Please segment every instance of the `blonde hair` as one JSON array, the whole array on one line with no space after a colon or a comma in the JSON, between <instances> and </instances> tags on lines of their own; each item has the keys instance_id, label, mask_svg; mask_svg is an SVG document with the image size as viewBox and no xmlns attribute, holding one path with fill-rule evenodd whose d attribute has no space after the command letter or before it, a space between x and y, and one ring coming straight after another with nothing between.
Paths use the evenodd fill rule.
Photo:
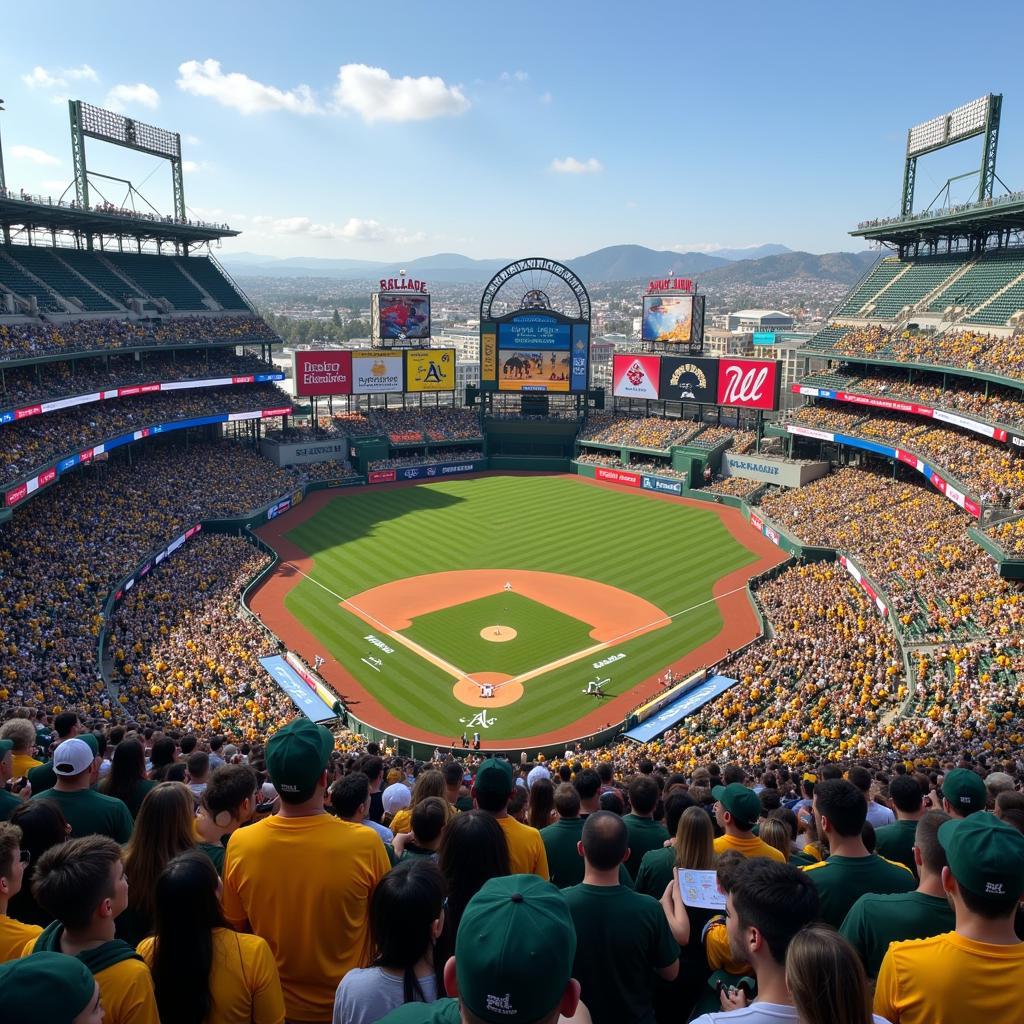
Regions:
<instances>
[{"instance_id":1,"label":"blonde hair","mask_svg":"<svg viewBox=\"0 0 1024 1024\"><path fill-rule=\"evenodd\" d=\"M799 931L790 942L785 961L786 982L802 1024L872 1024L873 1019L867 979L860 959L850 943L828 925L812 924Z\"/></svg>"},{"instance_id":2,"label":"blonde hair","mask_svg":"<svg viewBox=\"0 0 1024 1024\"><path fill-rule=\"evenodd\" d=\"M34 725L28 718L12 718L0 725L0 739L7 739L12 742L14 753L28 753L34 745L36 737L36 730Z\"/></svg>"},{"instance_id":3,"label":"blonde hair","mask_svg":"<svg viewBox=\"0 0 1024 1024\"><path fill-rule=\"evenodd\" d=\"M759 838L765 843L782 853L788 863L792 851L791 846L791 835L789 827L782 820L769 818L761 823L759 830Z\"/></svg>"},{"instance_id":4,"label":"blonde hair","mask_svg":"<svg viewBox=\"0 0 1024 1024\"><path fill-rule=\"evenodd\" d=\"M714 840L714 830L709 815L700 807L688 807L681 816L677 827L675 847L675 866L695 870L711 870L715 865Z\"/></svg>"}]
</instances>

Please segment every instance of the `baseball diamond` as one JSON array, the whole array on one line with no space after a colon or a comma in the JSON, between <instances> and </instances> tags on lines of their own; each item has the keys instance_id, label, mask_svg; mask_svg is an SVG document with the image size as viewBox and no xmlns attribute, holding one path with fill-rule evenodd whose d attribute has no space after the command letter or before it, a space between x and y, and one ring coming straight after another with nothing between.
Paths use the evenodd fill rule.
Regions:
<instances>
[{"instance_id":1,"label":"baseball diamond","mask_svg":"<svg viewBox=\"0 0 1024 1024\"><path fill-rule=\"evenodd\" d=\"M549 734L580 736L607 726L658 689L658 676L671 666L676 675L713 663L760 632L745 591L746 579L783 559L780 551L748 528L738 512L570 476L483 474L475 477L338 494L319 492L259 532L281 557L279 566L252 598L252 606L289 647L308 657L325 656L321 673L363 721L414 740L447 743L480 708L485 708L484 744L538 744ZM607 680L599 697L584 693L595 674ZM495 629L515 634L495 643Z\"/></svg>"}]
</instances>

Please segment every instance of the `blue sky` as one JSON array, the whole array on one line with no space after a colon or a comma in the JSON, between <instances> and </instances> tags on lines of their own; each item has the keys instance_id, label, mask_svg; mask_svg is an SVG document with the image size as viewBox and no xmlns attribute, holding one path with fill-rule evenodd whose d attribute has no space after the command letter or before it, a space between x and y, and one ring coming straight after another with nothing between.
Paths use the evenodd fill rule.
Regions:
<instances>
[{"instance_id":1,"label":"blue sky","mask_svg":"<svg viewBox=\"0 0 1024 1024\"><path fill-rule=\"evenodd\" d=\"M1005 94L998 167L1009 188L1024 188L1024 74L1015 58L985 59L996 41L1022 38L1024 6L997 2L992 17L968 18L963 5L938 2L645 4L545 2L319 3L106 1L96 8L39 1L5 7L0 35L0 92L8 107L0 120L8 185L59 193L71 178L66 97L108 105L183 135L187 205L202 216L227 220L245 233L225 248L278 255L397 259L450 250L481 258L538 254L569 258L609 244L628 242L684 251L778 242L814 253L861 247L845 233L863 218L894 214L898 207L906 128L991 91ZM169 171L148 157L90 143L90 167L135 181L164 210L170 207ZM919 163L918 205L928 202L949 175L976 167L980 148L974 141ZM109 198L119 200L125 189L109 182Z\"/></svg>"}]
</instances>

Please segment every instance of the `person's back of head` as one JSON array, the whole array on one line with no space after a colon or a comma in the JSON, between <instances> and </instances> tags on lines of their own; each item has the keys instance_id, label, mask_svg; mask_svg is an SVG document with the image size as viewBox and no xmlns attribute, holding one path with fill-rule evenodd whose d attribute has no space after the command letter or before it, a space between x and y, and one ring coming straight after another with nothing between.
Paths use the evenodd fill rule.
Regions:
<instances>
[{"instance_id":1,"label":"person's back of head","mask_svg":"<svg viewBox=\"0 0 1024 1024\"><path fill-rule=\"evenodd\" d=\"M370 781L371 785L382 778L384 765L382 759L374 753L362 760L358 768Z\"/></svg>"},{"instance_id":2,"label":"person's back of head","mask_svg":"<svg viewBox=\"0 0 1024 1024\"><path fill-rule=\"evenodd\" d=\"M796 814L791 808L785 807L778 807L770 812L768 816L769 820L777 820L782 822L786 827L791 842L795 842L799 833L799 825Z\"/></svg>"},{"instance_id":3,"label":"person's back of head","mask_svg":"<svg viewBox=\"0 0 1024 1024\"><path fill-rule=\"evenodd\" d=\"M73 711L68 711L57 714L54 719L54 730L58 738L62 740L71 737L80 723L78 713Z\"/></svg>"},{"instance_id":4,"label":"person's back of head","mask_svg":"<svg viewBox=\"0 0 1024 1024\"><path fill-rule=\"evenodd\" d=\"M942 824L951 819L944 811L930 810L923 814L916 824L914 847L918 854L919 872L922 876L926 874L935 878L939 877L946 866L946 858L945 853L938 839L938 831Z\"/></svg>"},{"instance_id":5,"label":"person's back of head","mask_svg":"<svg viewBox=\"0 0 1024 1024\"><path fill-rule=\"evenodd\" d=\"M563 782L555 788L554 799L555 809L560 819L573 819L579 816L581 805L579 793L572 784Z\"/></svg>"},{"instance_id":6,"label":"person's back of head","mask_svg":"<svg viewBox=\"0 0 1024 1024\"><path fill-rule=\"evenodd\" d=\"M814 809L831 832L840 837L850 838L862 835L867 813L867 804L863 792L850 782L842 779L831 779L820 783L815 787L814 802Z\"/></svg>"},{"instance_id":7,"label":"person's back of head","mask_svg":"<svg viewBox=\"0 0 1024 1024\"><path fill-rule=\"evenodd\" d=\"M628 834L626 826L621 817L611 812L602 810L593 813L588 816L584 825L581 840L586 863L599 871L610 871L616 869L625 860L628 850Z\"/></svg>"},{"instance_id":8,"label":"person's back of head","mask_svg":"<svg viewBox=\"0 0 1024 1024\"><path fill-rule=\"evenodd\" d=\"M150 753L150 761L153 769L158 769L169 765L174 762L177 752L177 745L171 737L162 736L153 741Z\"/></svg>"},{"instance_id":9,"label":"person's back of head","mask_svg":"<svg viewBox=\"0 0 1024 1024\"><path fill-rule=\"evenodd\" d=\"M121 847L107 836L92 835L69 840L46 851L37 863L32 880L32 892L38 904L53 918L59 921L69 930L80 931L88 927L98 912L105 917L115 917L127 906L127 883L122 884L124 876Z\"/></svg>"},{"instance_id":10,"label":"person's back of head","mask_svg":"<svg viewBox=\"0 0 1024 1024\"><path fill-rule=\"evenodd\" d=\"M462 765L456 760L448 760L443 767L443 773L446 786L450 789L456 790L461 786L464 776L464 770Z\"/></svg>"},{"instance_id":11,"label":"person's back of head","mask_svg":"<svg viewBox=\"0 0 1024 1024\"><path fill-rule=\"evenodd\" d=\"M613 789L602 792L599 799L599 805L601 810L605 810L615 814L621 816L625 813L625 806L621 794L616 790Z\"/></svg>"},{"instance_id":12,"label":"person's back of head","mask_svg":"<svg viewBox=\"0 0 1024 1024\"><path fill-rule=\"evenodd\" d=\"M208 753L200 751L195 751L189 754L186 763L189 777L192 782L198 784L205 782L210 769L210 759Z\"/></svg>"},{"instance_id":13,"label":"person's back of head","mask_svg":"<svg viewBox=\"0 0 1024 1024\"><path fill-rule=\"evenodd\" d=\"M734 957L751 961L766 952L780 966L785 963L786 950L794 935L804 927L817 919L819 911L819 896L815 885L807 873L787 864L781 864L768 858L749 858L737 869L728 894L735 922L730 938Z\"/></svg>"},{"instance_id":14,"label":"person's back of head","mask_svg":"<svg viewBox=\"0 0 1024 1024\"><path fill-rule=\"evenodd\" d=\"M696 870L710 870L715 866L714 841L714 829L709 815L701 807L689 806L679 816L675 833L675 863L678 867Z\"/></svg>"},{"instance_id":15,"label":"person's back of head","mask_svg":"<svg viewBox=\"0 0 1024 1024\"><path fill-rule=\"evenodd\" d=\"M735 783L743 784L747 775L740 766L734 763L731 763L726 765L721 774L722 784L727 785Z\"/></svg>"},{"instance_id":16,"label":"person's back of head","mask_svg":"<svg viewBox=\"0 0 1024 1024\"><path fill-rule=\"evenodd\" d=\"M964 818L954 818L940 825L937 835L948 864L942 873L943 889L954 904L959 931L964 912L986 922L1005 921L1014 917L1024 890L1024 834L987 812L975 812Z\"/></svg>"},{"instance_id":17,"label":"person's back of head","mask_svg":"<svg viewBox=\"0 0 1024 1024\"><path fill-rule=\"evenodd\" d=\"M216 824L226 828L235 820L242 824L253 816L257 802L257 775L249 765L236 765L222 764L211 773L205 790L202 796L202 803Z\"/></svg>"},{"instance_id":18,"label":"person's back of head","mask_svg":"<svg viewBox=\"0 0 1024 1024\"><path fill-rule=\"evenodd\" d=\"M847 779L861 791L866 796L871 788L872 778L870 771L862 766L856 764L848 770Z\"/></svg>"},{"instance_id":19,"label":"person's back of head","mask_svg":"<svg viewBox=\"0 0 1024 1024\"><path fill-rule=\"evenodd\" d=\"M674 836L677 831L680 818L687 808L696 806L695 801L686 790L677 789L670 792L664 801L664 824L670 836Z\"/></svg>"},{"instance_id":20,"label":"person's back of head","mask_svg":"<svg viewBox=\"0 0 1024 1024\"><path fill-rule=\"evenodd\" d=\"M369 780L365 774L357 771L344 776L331 786L331 801L333 809L339 818L348 820L353 818L358 810L369 801Z\"/></svg>"},{"instance_id":21,"label":"person's back of head","mask_svg":"<svg viewBox=\"0 0 1024 1024\"><path fill-rule=\"evenodd\" d=\"M628 787L629 800L633 812L640 816L648 816L653 814L659 798L659 792L657 784L651 776L639 775L630 780Z\"/></svg>"},{"instance_id":22,"label":"person's back of head","mask_svg":"<svg viewBox=\"0 0 1024 1024\"><path fill-rule=\"evenodd\" d=\"M181 757L186 759L196 750L198 743L198 739L195 734L190 733L181 738L180 745L180 749Z\"/></svg>"},{"instance_id":23,"label":"person's back of head","mask_svg":"<svg viewBox=\"0 0 1024 1024\"><path fill-rule=\"evenodd\" d=\"M654 763L648 759L644 758L639 762L638 769L641 775L648 775L652 774L654 770Z\"/></svg>"},{"instance_id":24,"label":"person's back of head","mask_svg":"<svg viewBox=\"0 0 1024 1024\"><path fill-rule=\"evenodd\" d=\"M1024 833L1024 793L1014 790L1000 792L995 800L995 815L1020 831Z\"/></svg>"},{"instance_id":25,"label":"person's back of head","mask_svg":"<svg viewBox=\"0 0 1024 1024\"><path fill-rule=\"evenodd\" d=\"M194 850L182 853L171 859L157 878L154 894L154 945L151 970L160 1019L166 1021L201 1021L207 1019L211 1005L211 973L213 969L213 929L226 927L218 896L219 880L216 869L205 854Z\"/></svg>"},{"instance_id":26,"label":"person's back of head","mask_svg":"<svg viewBox=\"0 0 1024 1024\"><path fill-rule=\"evenodd\" d=\"M587 768L577 773L573 783L582 801L591 801L596 797L601 785L600 777L594 769Z\"/></svg>"},{"instance_id":27,"label":"person's back of head","mask_svg":"<svg viewBox=\"0 0 1024 1024\"><path fill-rule=\"evenodd\" d=\"M759 795L762 816L767 817L775 810L781 807L782 802L780 793L775 789L771 789L765 788Z\"/></svg>"},{"instance_id":28,"label":"person's back of head","mask_svg":"<svg viewBox=\"0 0 1024 1024\"><path fill-rule=\"evenodd\" d=\"M597 771L602 785L607 785L611 783L614 777L614 769L611 761L601 761L597 767Z\"/></svg>"},{"instance_id":29,"label":"person's back of head","mask_svg":"<svg viewBox=\"0 0 1024 1024\"><path fill-rule=\"evenodd\" d=\"M145 779L145 756L143 746L138 740L128 738L119 743L114 751L109 772L99 785L101 792L127 801L131 799L139 783Z\"/></svg>"},{"instance_id":30,"label":"person's back of head","mask_svg":"<svg viewBox=\"0 0 1024 1024\"><path fill-rule=\"evenodd\" d=\"M897 811L906 814L915 814L921 811L923 804L923 795L919 784L914 776L904 775L896 775L889 784L889 796Z\"/></svg>"},{"instance_id":31,"label":"person's back of head","mask_svg":"<svg viewBox=\"0 0 1024 1024\"><path fill-rule=\"evenodd\" d=\"M417 843L423 846L429 846L438 841L449 816L449 808L447 802L441 797L427 797L413 808L411 816L411 825L413 834Z\"/></svg>"},{"instance_id":32,"label":"person's back of head","mask_svg":"<svg viewBox=\"0 0 1024 1024\"><path fill-rule=\"evenodd\" d=\"M824 764L818 774L820 781L830 781L841 780L843 777L843 769L839 764L833 763Z\"/></svg>"},{"instance_id":33,"label":"person's back of head","mask_svg":"<svg viewBox=\"0 0 1024 1024\"><path fill-rule=\"evenodd\" d=\"M772 818L768 818L760 824L759 833L759 838L769 846L779 851L788 861L792 850L792 842L789 829L784 821Z\"/></svg>"},{"instance_id":34,"label":"person's back of head","mask_svg":"<svg viewBox=\"0 0 1024 1024\"><path fill-rule=\"evenodd\" d=\"M792 997L801 1024L872 1024L870 989L860 957L848 941L827 925L816 923L802 929L790 941L785 961L786 984Z\"/></svg>"}]
</instances>

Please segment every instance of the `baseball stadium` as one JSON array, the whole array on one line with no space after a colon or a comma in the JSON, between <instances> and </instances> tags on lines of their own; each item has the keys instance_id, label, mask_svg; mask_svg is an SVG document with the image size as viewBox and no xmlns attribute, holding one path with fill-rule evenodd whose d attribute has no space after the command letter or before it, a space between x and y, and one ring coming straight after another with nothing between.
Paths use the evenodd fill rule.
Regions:
<instances>
[{"instance_id":1,"label":"baseball stadium","mask_svg":"<svg viewBox=\"0 0 1024 1024\"><path fill-rule=\"evenodd\" d=\"M579 261L524 253L475 288L459 347L442 332L428 282L406 271L367 285L368 338L285 343L282 319L253 300L215 254L241 234L186 204L185 124L170 128L66 98L73 177L64 194L36 194L6 177L0 152L0 1006L44 1021L219 1024L238 1021L376 1024L399 1005L450 999L405 1021L580 1024L728 1021L758 991L750 1020L1019 1022L1024 977L1024 194L1003 185L996 159L1004 96L993 93L907 130L898 215L842 227L879 250L860 277L802 339L724 326L711 286L674 273L635 286L633 336L598 331L598 285ZM816 1016L799 1006L801 971L856 989L857 1014ZM923 209L918 162L981 145L980 167L951 180ZM167 209L137 201L145 184L113 175L119 157L142 155L171 180ZM954 982L958 1018L906 1011L914 985L935 995ZM302 86L292 93L258 93L307 114ZM386 926L423 936L396 955ZM219 62L180 65L214 80ZM953 203L950 183L969 180L971 195Z\"/></svg>"}]
</instances>

